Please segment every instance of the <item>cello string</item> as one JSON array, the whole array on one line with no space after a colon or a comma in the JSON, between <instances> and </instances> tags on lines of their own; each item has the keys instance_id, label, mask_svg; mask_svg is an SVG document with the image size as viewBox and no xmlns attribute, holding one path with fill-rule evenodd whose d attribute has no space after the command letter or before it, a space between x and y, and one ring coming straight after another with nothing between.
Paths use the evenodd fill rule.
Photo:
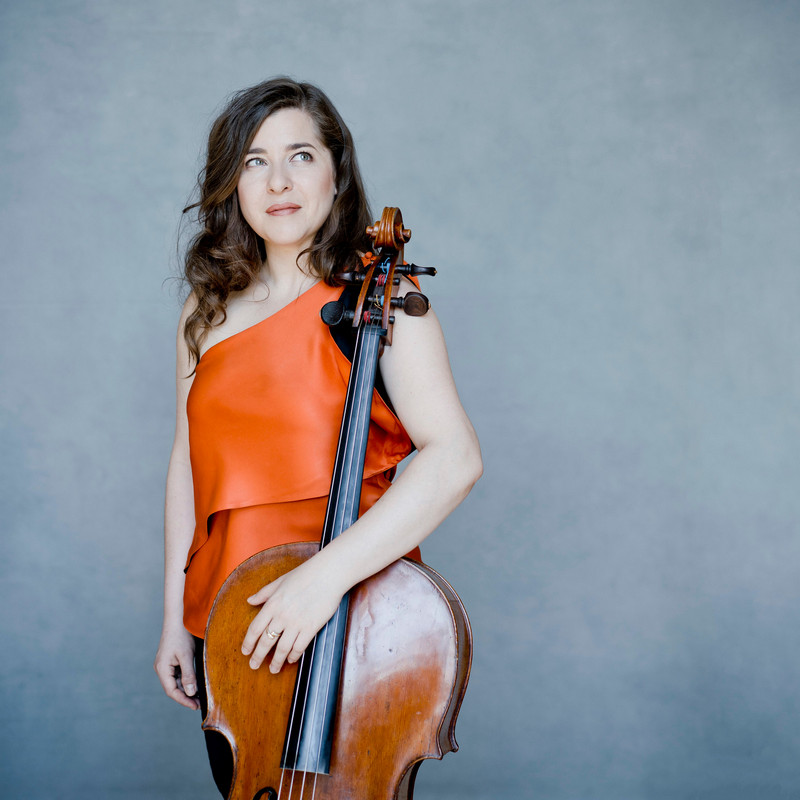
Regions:
<instances>
[{"instance_id":1,"label":"cello string","mask_svg":"<svg viewBox=\"0 0 800 800\"><path fill-rule=\"evenodd\" d=\"M365 447L369 434L369 411L372 401L382 325L377 327L366 313L360 323L357 349L360 355L355 361L355 374L352 385L354 397L347 423L348 427L347 436L348 447L344 457L350 462L343 466L340 489L337 500L338 524L330 534L331 539L343 531L346 524L359 517L358 501L360 482L356 480L357 472L363 473L363 465L360 471L356 462L363 463L363 458L356 458L356 454L365 453ZM330 697L334 671L342 671L344 657L344 648L336 657L336 646L340 638L340 625L347 625L341 602L336 611L334 620L326 628L326 646L328 630L332 627L333 653L327 660L327 671L325 691L320 693L321 681L316 686L314 702L314 719L318 716L318 701L321 693L324 704L320 726L325 731L330 706L326 699ZM315 796L319 773L318 768L324 739L320 735L318 739L313 782L312 800ZM382 281L386 280L386 271L384 267ZM377 287L383 284L379 275ZM373 298L371 304L374 309L376 304ZM345 636L345 630L341 630L341 636ZM348 520L342 519L347 512Z\"/></svg>"},{"instance_id":2,"label":"cello string","mask_svg":"<svg viewBox=\"0 0 800 800\"><path fill-rule=\"evenodd\" d=\"M353 398L348 421L346 462L343 466L339 496L337 503L337 518L333 533L341 533L352 515L356 492L355 472L357 468L354 454L360 451L363 435L359 423L363 415L364 401L370 357L369 350L370 338L367 334L368 328L364 328L360 338L359 357L356 362L353 384ZM326 726L329 708L326 700L330 695L333 673L336 668L335 654L341 626L346 620L341 603L337 608L334 617L328 624L331 642L331 656L325 659L327 670L324 690L321 679L317 686L314 701L314 716L321 712L321 728ZM316 763L319 764L323 743L321 736L317 743ZM312 797L315 796L319 773L315 771ZM323 702L323 708L319 713L319 702Z\"/></svg>"},{"instance_id":3,"label":"cello string","mask_svg":"<svg viewBox=\"0 0 800 800\"><path fill-rule=\"evenodd\" d=\"M281 794L283 789L283 785L286 769L292 770L289 782L289 796L290 800L293 793L294 784L300 753L300 745L302 732L306 716L306 711L308 707L309 693L311 681L307 680L302 699L297 738L297 744L293 754L293 764L283 767L281 773ZM318 643L324 658L327 641L328 627L322 633L322 637L318 634L313 638L309 660L312 666L317 652ZM294 694L293 703L288 730L292 731L294 727L294 719L297 712L297 702L300 694L297 690ZM330 503L327 508L323 529L323 537L327 534L328 526L332 511ZM303 775L300 794L302 799L305 788L305 769ZM301 659L300 667L301 669L307 653L304 653ZM346 433L343 428L341 439ZM312 671L309 667L309 679Z\"/></svg>"},{"instance_id":4,"label":"cello string","mask_svg":"<svg viewBox=\"0 0 800 800\"><path fill-rule=\"evenodd\" d=\"M353 504L353 498L352 446L344 455L345 466L350 468L343 470L344 488L338 492L339 496L336 506L326 512L325 534L335 533L337 528L343 527L342 515L345 509ZM364 384L364 367L358 366L365 361L361 358L356 364L356 372L354 378L355 411L350 414L343 427L342 439L352 441L352 428L359 416L364 404L363 398L364 392L358 388ZM321 649L321 658L325 659L329 644L334 645L342 617L341 608L337 608L332 623L328 623L322 637L322 642L315 636L313 656L317 655L316 650ZM316 683L311 706L316 716L321 700L325 698L330 687L332 666L330 666L325 693L321 691L321 682ZM302 730L309 707L309 684L303 699L300 721L300 730ZM295 774L299 752L295 752L294 768L290 781L290 797L293 792ZM304 796L307 776L305 769L301 785L301 796ZM334 515L334 523L330 531L327 526L331 513ZM317 763L321 752L321 739L317 754ZM315 770L314 788L315 795L317 779ZM323 711L323 721L328 712L326 707ZM283 787L283 777L281 791Z\"/></svg>"},{"instance_id":5,"label":"cello string","mask_svg":"<svg viewBox=\"0 0 800 800\"><path fill-rule=\"evenodd\" d=\"M281 768L281 793L286 769L291 771L289 787L289 799L293 793L294 782L300 754L300 741L305 719L311 681L307 680L300 705L300 716L298 728L297 743L293 756L293 764ZM298 672L302 668L307 656L310 662L309 673L309 678L319 644L324 658L327 635L327 627L323 633L323 640L320 644L320 635L318 633L311 642L311 652L306 651L301 658ZM295 718L300 692L295 690L288 731L293 731ZM323 532L327 530L328 523L331 513L330 504L326 510ZM305 770L301 790L301 798L304 792L305 778ZM287 752L287 761L291 753Z\"/></svg>"},{"instance_id":6,"label":"cello string","mask_svg":"<svg viewBox=\"0 0 800 800\"><path fill-rule=\"evenodd\" d=\"M363 331L368 344L363 347L368 351L359 361L357 368L361 370L357 375L355 385L356 402L352 415L354 425L362 420L367 404L371 405L372 387L365 373L370 373L377 351L376 335L373 327L368 327ZM359 483L356 479L357 463L353 457L355 453L360 453L365 439L368 435L369 425L358 425L355 432L356 440L352 444L349 454L351 461L350 466L345 475L346 484L342 493L345 498L340 512L342 516L346 510L353 508L357 500L358 488ZM346 625L346 617L342 614L340 604L335 615L333 639L334 643L338 640L340 623ZM329 664L325 690L322 694L323 698L329 697L334 670L336 666L332 658ZM315 796L319 772L314 774L312 800ZM321 737L318 743L316 761L319 762L323 743ZM327 703L322 715L327 716ZM344 520L340 520L340 526L344 529ZM355 507L355 518L359 510Z\"/></svg>"},{"instance_id":7,"label":"cello string","mask_svg":"<svg viewBox=\"0 0 800 800\"><path fill-rule=\"evenodd\" d=\"M357 360L354 381L355 407L351 412L342 431L341 439L345 437L352 445L345 454L344 460L350 461L342 479L345 485L340 488L337 506L333 513L337 516L338 527L344 529L344 511L351 509L356 501L355 478L353 467L354 453L361 451L365 435L368 437L369 423L356 433L357 442L352 443L352 426L363 415L366 404L371 403L374 379L371 386L365 386L366 379L364 373L370 371L370 367L377 369L377 347L380 338L379 334L366 337L372 346L366 349L373 351ZM324 658L330 638L335 646L339 633L339 629L343 616L340 605L335 612L333 621L326 626L321 646ZM313 709L315 717L318 712L321 694L323 699L328 696L334 669L333 659L329 659L325 691L320 693L321 681L316 682L313 701ZM300 722L301 733L308 707L309 683L307 684L302 703ZM329 541L341 531L329 530L330 504L325 517L324 537ZM299 753L299 746L295 751L289 788L290 800L293 792L294 782ZM293 697L293 705L290 717L290 731L297 711L298 691ZM288 765L281 768L281 776L279 800L283 792L285 775ZM316 766L318 766L323 742L321 736L318 742L316 758ZM314 769L312 798L316 795L318 772ZM315 636L310 656L312 663L317 649L318 640ZM306 770L303 770L303 778L301 788L301 797L305 796ZM323 726L328 713L327 703L322 711ZM359 339L364 328L359 330ZM353 516L358 517L358 508Z\"/></svg>"},{"instance_id":8,"label":"cello string","mask_svg":"<svg viewBox=\"0 0 800 800\"><path fill-rule=\"evenodd\" d=\"M301 748L302 734L309 706L309 694L311 687L311 676L313 668L314 658L318 657L324 660L327 649L329 634L329 623L323 630L314 637L308 677L306 684L300 711L300 716L297 735L297 745L295 749L290 781L289 796L290 800L293 793L294 784L297 771L298 761L301 755ZM304 798L307 773L306 768L299 770L303 773L300 785L300 798ZM316 711L318 704L318 684L314 692L312 710ZM327 530L327 513L326 516L326 526L324 530Z\"/></svg>"},{"instance_id":9,"label":"cello string","mask_svg":"<svg viewBox=\"0 0 800 800\"><path fill-rule=\"evenodd\" d=\"M287 740L285 746L286 750L287 762L289 757L288 746L290 732L291 732L298 699L299 691L296 690L293 694L292 707L290 713L289 723L287 729ZM281 800L287 769L291 769L281 764L280 774L281 773L278 796L278 800ZM302 668L306 654L304 653L300 660L298 667L298 674ZM292 786L290 782L289 793L291 798ZM280 761L285 761L282 753Z\"/></svg>"},{"instance_id":10,"label":"cello string","mask_svg":"<svg viewBox=\"0 0 800 800\"><path fill-rule=\"evenodd\" d=\"M350 509L350 516L358 519L359 509L356 505L360 487L355 479L357 469L355 453L365 452L365 441L369 435L369 410L371 406L378 360L381 328L369 321L366 314L359 331L359 357L356 364L356 376L353 383L355 399L355 407L351 412L348 422L349 427L362 423L356 427L356 442L352 438L352 431L348 429L348 441L351 445L347 454L350 460L349 468L345 472L343 479L346 483L340 496L344 495L346 500L339 509L339 527L344 528L344 522L341 518L347 509ZM329 696L335 665L332 658L328 664L328 671L324 698ZM334 643L338 640L340 623L342 616L340 603L335 616L335 631L333 635ZM315 772L313 785L312 800L315 796L319 772ZM322 739L320 736L316 760L318 765L322 747ZM327 703L322 715L327 716L328 708ZM368 380L365 373L372 373L372 380ZM380 277L376 285L381 286ZM340 660L344 661L344 650ZM365 425L363 417L367 413ZM387 271L383 270L384 279Z\"/></svg>"},{"instance_id":11,"label":"cello string","mask_svg":"<svg viewBox=\"0 0 800 800\"><path fill-rule=\"evenodd\" d=\"M278 800L280 800L283 789L284 780L287 771L291 772L289 791L290 799L293 789L294 771L297 764L297 754L295 751L293 766L281 766L281 777ZM299 691L293 692L293 700L289 723L287 730L287 734L292 731L299 693ZM298 674L303 667L307 654L312 661L317 642L315 637L311 646L311 653L304 652L300 660L298 667ZM305 689L303 702L305 705L308 689L308 683ZM287 762L290 756L287 740Z\"/></svg>"},{"instance_id":12,"label":"cello string","mask_svg":"<svg viewBox=\"0 0 800 800\"><path fill-rule=\"evenodd\" d=\"M294 752L294 763L282 767L279 800L282 795L287 768L292 771L289 788L290 798L293 791L294 781L299 755L299 733L298 735L298 746ZM317 645L321 643L322 655L324 656L327 639L327 627L323 635L324 641L320 642L320 636L315 636L312 642L310 654L307 650L301 658L300 668L301 670L307 655L312 665L317 649ZM331 517L335 517L338 509L329 503L327 507L323 527L323 544L330 531ZM310 686L310 680L306 684L301 703L299 730L302 732L308 706L308 697ZM342 453L342 444L349 439L352 415L345 421L340 434L337 451ZM294 720L298 710L298 700L301 692L294 692L288 730L292 731L294 727Z\"/></svg>"}]
</instances>

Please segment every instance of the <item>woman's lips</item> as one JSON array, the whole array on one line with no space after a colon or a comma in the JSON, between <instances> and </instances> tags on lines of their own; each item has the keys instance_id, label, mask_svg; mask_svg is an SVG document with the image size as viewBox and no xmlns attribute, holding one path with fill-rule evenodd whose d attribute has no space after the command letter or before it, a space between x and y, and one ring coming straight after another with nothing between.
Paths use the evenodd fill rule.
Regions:
<instances>
[{"instance_id":1,"label":"woman's lips","mask_svg":"<svg viewBox=\"0 0 800 800\"><path fill-rule=\"evenodd\" d=\"M276 204L269 207L265 213L275 216L281 216L291 214L298 210L300 206L290 203L285 203L281 204Z\"/></svg>"}]
</instances>

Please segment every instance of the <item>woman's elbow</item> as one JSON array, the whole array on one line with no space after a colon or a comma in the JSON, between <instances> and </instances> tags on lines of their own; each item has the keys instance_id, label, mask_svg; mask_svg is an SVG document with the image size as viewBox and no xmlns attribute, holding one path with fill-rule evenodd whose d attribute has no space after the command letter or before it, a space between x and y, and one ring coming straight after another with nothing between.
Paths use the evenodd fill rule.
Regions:
<instances>
[{"instance_id":1,"label":"woman's elbow","mask_svg":"<svg viewBox=\"0 0 800 800\"><path fill-rule=\"evenodd\" d=\"M458 459L460 476L463 483L463 495L466 496L483 474L483 464L480 445L474 431L471 431L469 436L465 438L459 453Z\"/></svg>"},{"instance_id":2,"label":"woman's elbow","mask_svg":"<svg viewBox=\"0 0 800 800\"><path fill-rule=\"evenodd\" d=\"M470 490L482 476L484 471L482 456L480 446L476 437L471 459L472 477L470 485Z\"/></svg>"},{"instance_id":3,"label":"woman's elbow","mask_svg":"<svg viewBox=\"0 0 800 800\"><path fill-rule=\"evenodd\" d=\"M484 472L480 446L476 434L470 425L452 429L445 434L422 445L417 444L419 455L425 454L425 459L432 477L440 488L443 497L447 496L457 505L466 497Z\"/></svg>"}]
</instances>

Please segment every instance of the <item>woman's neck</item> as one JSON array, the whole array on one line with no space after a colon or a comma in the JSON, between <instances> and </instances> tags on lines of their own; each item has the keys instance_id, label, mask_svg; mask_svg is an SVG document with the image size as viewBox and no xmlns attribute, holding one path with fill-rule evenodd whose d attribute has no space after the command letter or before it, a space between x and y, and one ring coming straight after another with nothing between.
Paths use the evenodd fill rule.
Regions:
<instances>
[{"instance_id":1,"label":"woman's neck","mask_svg":"<svg viewBox=\"0 0 800 800\"><path fill-rule=\"evenodd\" d=\"M319 279L311 272L307 256L298 259L298 254L296 250L286 250L269 248L258 278L271 289L283 292L303 291Z\"/></svg>"}]
</instances>

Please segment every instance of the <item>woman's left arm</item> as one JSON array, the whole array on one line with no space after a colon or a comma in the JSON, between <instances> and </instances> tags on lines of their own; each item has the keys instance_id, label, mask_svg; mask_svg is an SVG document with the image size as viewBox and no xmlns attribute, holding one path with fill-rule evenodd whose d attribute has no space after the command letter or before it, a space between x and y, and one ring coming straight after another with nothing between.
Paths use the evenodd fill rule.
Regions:
<instances>
[{"instance_id":1,"label":"woman's left arm","mask_svg":"<svg viewBox=\"0 0 800 800\"><path fill-rule=\"evenodd\" d=\"M334 613L344 592L410 551L432 532L464 499L483 471L478 439L457 395L441 328L433 310L422 317L410 317L398 312L391 347L386 347L381 358L381 372L396 413L417 448L417 454L377 503L349 528L307 562L261 589L249 602L264 605L249 628L242 649L254 668L260 665L274 644L276 648L269 668L276 673L287 659L291 663L298 659L316 633ZM277 643L264 634L268 629L283 632Z\"/></svg>"}]
</instances>

